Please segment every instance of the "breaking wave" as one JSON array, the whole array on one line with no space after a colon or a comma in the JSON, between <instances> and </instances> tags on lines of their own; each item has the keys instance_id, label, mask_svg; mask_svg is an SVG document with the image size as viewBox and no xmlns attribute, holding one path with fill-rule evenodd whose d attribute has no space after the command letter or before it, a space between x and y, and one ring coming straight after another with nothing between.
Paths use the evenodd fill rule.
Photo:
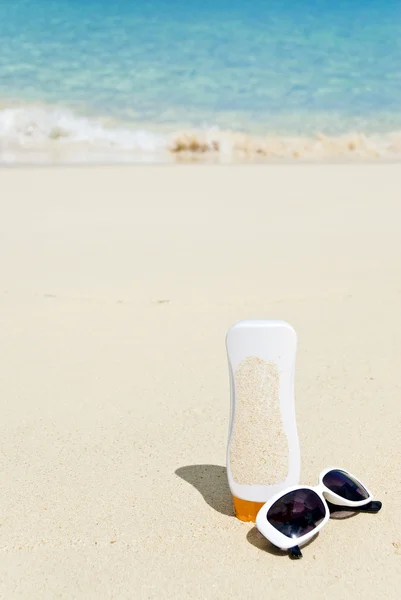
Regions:
<instances>
[{"instance_id":1,"label":"breaking wave","mask_svg":"<svg viewBox=\"0 0 401 600\"><path fill-rule=\"evenodd\" d=\"M61 107L31 106L0 106L0 163L4 164L30 162L57 163L80 162L150 162L169 161L254 162L274 160L344 160L401 159L401 132L379 135L369 135L361 133L350 133L339 136L326 136L322 134L300 137L265 135L258 136L212 128L166 133L122 125L116 125L82 116Z\"/></svg>"}]
</instances>

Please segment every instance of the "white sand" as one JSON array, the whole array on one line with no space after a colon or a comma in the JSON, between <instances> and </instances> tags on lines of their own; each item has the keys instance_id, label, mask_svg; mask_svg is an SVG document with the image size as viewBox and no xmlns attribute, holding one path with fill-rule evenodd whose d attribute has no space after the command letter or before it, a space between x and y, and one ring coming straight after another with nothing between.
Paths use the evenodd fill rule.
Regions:
<instances>
[{"instance_id":1,"label":"white sand","mask_svg":"<svg viewBox=\"0 0 401 600\"><path fill-rule=\"evenodd\" d=\"M401 165L361 166L327 166L14 169L0 171L0 400L1 404L0 525L1 570L0 597L9 599L98 598L194 598L198 599L257 598L397 598L400 586L401 534L400 485ZM295 563L272 549L253 527L233 519L224 470L229 411L229 382L224 340L227 329L237 320L252 317L287 319L296 329L299 339L296 379L296 404L303 461L302 482L314 485L322 468L338 464L359 476L384 504L382 513L329 522L316 540L304 549L304 560Z\"/></svg>"},{"instance_id":2,"label":"white sand","mask_svg":"<svg viewBox=\"0 0 401 600\"><path fill-rule=\"evenodd\" d=\"M257 356L249 356L241 361L235 372L236 406L230 445L230 467L234 481L241 484L262 485L272 485L284 482L288 474L288 459L289 451L287 437L283 426L280 405L279 393L280 389L280 374L275 363L266 361Z\"/></svg>"}]
</instances>

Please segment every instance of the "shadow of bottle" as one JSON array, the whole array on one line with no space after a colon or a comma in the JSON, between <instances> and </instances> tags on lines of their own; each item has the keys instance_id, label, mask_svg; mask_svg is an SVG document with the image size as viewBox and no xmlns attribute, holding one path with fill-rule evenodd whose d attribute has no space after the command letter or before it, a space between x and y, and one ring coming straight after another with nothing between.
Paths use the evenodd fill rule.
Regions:
<instances>
[{"instance_id":1,"label":"shadow of bottle","mask_svg":"<svg viewBox=\"0 0 401 600\"><path fill-rule=\"evenodd\" d=\"M228 484L226 468L222 466L207 464L189 465L178 468L175 472L179 477L193 486L201 493L206 503L218 512L224 515L233 517L234 513L232 497Z\"/></svg>"}]
</instances>

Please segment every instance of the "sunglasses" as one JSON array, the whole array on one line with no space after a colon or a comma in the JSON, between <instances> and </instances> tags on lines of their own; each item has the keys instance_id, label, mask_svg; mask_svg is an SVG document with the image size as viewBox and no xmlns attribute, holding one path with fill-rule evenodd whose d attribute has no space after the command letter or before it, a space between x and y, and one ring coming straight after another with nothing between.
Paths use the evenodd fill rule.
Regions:
<instances>
[{"instance_id":1,"label":"sunglasses","mask_svg":"<svg viewBox=\"0 0 401 600\"><path fill-rule=\"evenodd\" d=\"M372 500L372 495L360 481L347 471L337 468L329 468L320 473L318 485L314 487L304 486L293 486L275 495L259 510L256 521L256 525L261 534L280 549L289 551L290 558L297 559L301 558L302 554L299 547L307 542L319 532L329 519L331 513L340 511L377 513L382 508L382 502Z\"/></svg>"}]
</instances>

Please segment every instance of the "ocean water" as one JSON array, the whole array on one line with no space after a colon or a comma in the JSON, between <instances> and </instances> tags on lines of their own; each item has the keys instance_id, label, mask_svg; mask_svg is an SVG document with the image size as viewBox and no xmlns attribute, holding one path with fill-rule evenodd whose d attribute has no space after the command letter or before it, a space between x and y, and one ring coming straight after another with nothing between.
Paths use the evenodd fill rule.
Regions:
<instances>
[{"instance_id":1,"label":"ocean water","mask_svg":"<svg viewBox=\"0 0 401 600\"><path fill-rule=\"evenodd\" d=\"M278 158L381 158L401 156L401 0L174 0L0 0L0 162L42 161L95 161L99 160L138 161L202 159L211 160L266 160Z\"/></svg>"}]
</instances>

